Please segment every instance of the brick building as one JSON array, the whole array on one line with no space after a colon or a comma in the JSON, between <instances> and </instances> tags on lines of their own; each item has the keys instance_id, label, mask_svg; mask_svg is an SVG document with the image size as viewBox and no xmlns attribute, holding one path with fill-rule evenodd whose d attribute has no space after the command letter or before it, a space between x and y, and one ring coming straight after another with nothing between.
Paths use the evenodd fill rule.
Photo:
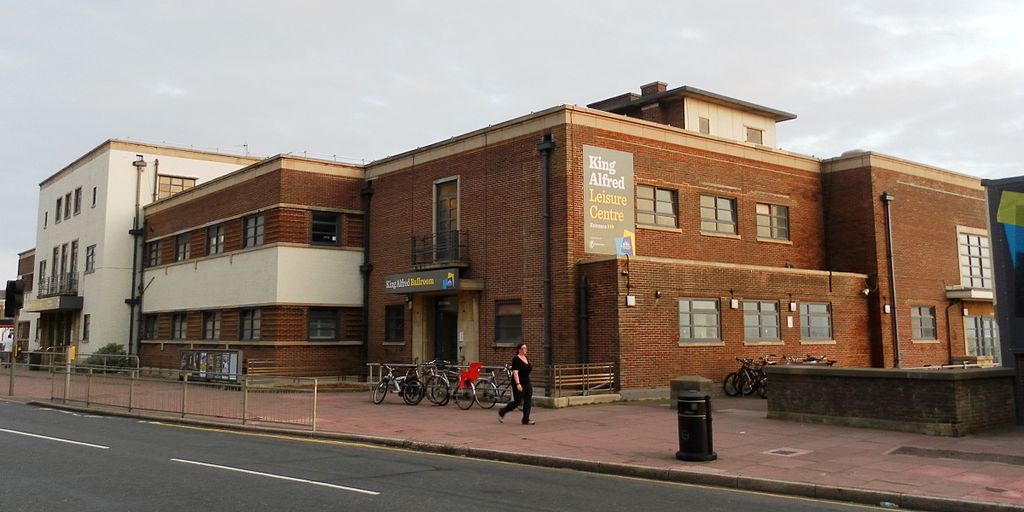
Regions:
<instances>
[{"instance_id":1,"label":"brick building","mask_svg":"<svg viewBox=\"0 0 1024 512\"><path fill-rule=\"evenodd\" d=\"M671 377L697 374L719 381L736 366L736 356L827 354L846 366L915 366L947 363L965 355L997 355L983 190L979 179L875 153L856 151L825 160L774 149L776 123L796 118L792 114L688 87L670 89L658 82L587 107L558 106L362 166L278 156L147 207L147 239L143 330L143 363L176 367L183 350L234 350L241 366L253 358L321 373L356 373L365 361L404 362L439 358L504 363L520 340L530 344L535 362L616 362L620 388L637 393L664 388Z\"/></svg>"}]
</instances>

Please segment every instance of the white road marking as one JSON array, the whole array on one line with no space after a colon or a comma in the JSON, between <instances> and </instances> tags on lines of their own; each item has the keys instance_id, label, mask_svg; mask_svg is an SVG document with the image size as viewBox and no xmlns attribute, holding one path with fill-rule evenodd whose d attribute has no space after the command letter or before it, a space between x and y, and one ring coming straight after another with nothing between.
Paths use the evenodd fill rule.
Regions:
<instances>
[{"instance_id":1,"label":"white road marking","mask_svg":"<svg viewBox=\"0 0 1024 512\"><path fill-rule=\"evenodd\" d=\"M31 437L48 440L83 446L101 449L109 449L109 447L105 446L87 443L64 439L52 437L36 434L11 430L0 428L0 432L4 432Z\"/></svg>"},{"instance_id":2,"label":"white road marking","mask_svg":"<svg viewBox=\"0 0 1024 512\"><path fill-rule=\"evenodd\" d=\"M289 481L303 483L331 488L361 493L375 496L381 494L378 492L321 482L261 472L207 463L173 458L172 461L225 470Z\"/></svg>"}]
</instances>

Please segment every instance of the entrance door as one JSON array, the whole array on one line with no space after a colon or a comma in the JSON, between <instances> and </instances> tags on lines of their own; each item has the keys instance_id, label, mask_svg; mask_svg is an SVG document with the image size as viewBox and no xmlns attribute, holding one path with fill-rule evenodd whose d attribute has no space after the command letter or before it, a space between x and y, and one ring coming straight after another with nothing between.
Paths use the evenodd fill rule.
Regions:
<instances>
[{"instance_id":1,"label":"entrance door","mask_svg":"<svg viewBox=\"0 0 1024 512\"><path fill-rule=\"evenodd\" d=\"M440 296L435 298L434 307L435 314L434 329L434 352L435 358L450 361L457 361L458 353L457 341L458 323L457 296Z\"/></svg>"},{"instance_id":2,"label":"entrance door","mask_svg":"<svg viewBox=\"0 0 1024 512\"><path fill-rule=\"evenodd\" d=\"M966 326L967 350L968 355L981 356L991 356L997 364L1000 360L1000 349L998 341L998 331L996 322L994 317L969 316L964 318Z\"/></svg>"}]
</instances>

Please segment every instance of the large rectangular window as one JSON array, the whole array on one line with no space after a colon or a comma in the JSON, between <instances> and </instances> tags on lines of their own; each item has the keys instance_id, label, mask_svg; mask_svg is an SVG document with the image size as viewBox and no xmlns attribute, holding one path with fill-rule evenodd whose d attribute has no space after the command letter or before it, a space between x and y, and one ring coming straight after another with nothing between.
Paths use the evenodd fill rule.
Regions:
<instances>
[{"instance_id":1,"label":"large rectangular window","mask_svg":"<svg viewBox=\"0 0 1024 512\"><path fill-rule=\"evenodd\" d=\"M700 195L701 223L701 231L710 233L737 234L737 228L736 221L737 217L736 206L736 200L732 198L704 195Z\"/></svg>"},{"instance_id":2,"label":"large rectangular window","mask_svg":"<svg viewBox=\"0 0 1024 512\"><path fill-rule=\"evenodd\" d=\"M190 236L187 232L176 236L175 241L175 261L184 261L190 259Z\"/></svg>"},{"instance_id":3,"label":"large rectangular window","mask_svg":"<svg viewBox=\"0 0 1024 512\"><path fill-rule=\"evenodd\" d=\"M187 335L187 317L186 313L174 313L172 317L172 326L171 339L186 339Z\"/></svg>"},{"instance_id":4,"label":"large rectangular window","mask_svg":"<svg viewBox=\"0 0 1024 512\"><path fill-rule=\"evenodd\" d=\"M966 329L967 355L976 356L992 356L994 361L998 363L1000 360L1000 348L998 338L998 327L994 317L968 316L964 318Z\"/></svg>"},{"instance_id":5,"label":"large rectangular window","mask_svg":"<svg viewBox=\"0 0 1024 512\"><path fill-rule=\"evenodd\" d=\"M340 240L339 234L340 222L340 215L332 212L312 212L311 217L311 243L315 244L338 245Z\"/></svg>"},{"instance_id":6,"label":"large rectangular window","mask_svg":"<svg viewBox=\"0 0 1024 512\"><path fill-rule=\"evenodd\" d=\"M320 341L333 341L338 339L338 311L331 309L310 309L308 317L308 339Z\"/></svg>"},{"instance_id":7,"label":"large rectangular window","mask_svg":"<svg viewBox=\"0 0 1024 512\"><path fill-rule=\"evenodd\" d=\"M243 309L240 314L240 339L245 340L259 340L261 336L261 313L259 309Z\"/></svg>"},{"instance_id":8,"label":"large rectangular window","mask_svg":"<svg viewBox=\"0 0 1024 512\"><path fill-rule=\"evenodd\" d=\"M220 340L221 322L222 315L220 311L205 311L203 314L203 339L208 340Z\"/></svg>"},{"instance_id":9,"label":"large rectangular window","mask_svg":"<svg viewBox=\"0 0 1024 512\"><path fill-rule=\"evenodd\" d=\"M64 219L68 219L71 217L72 207L72 193L68 192L65 196L64 201Z\"/></svg>"},{"instance_id":10,"label":"large rectangular window","mask_svg":"<svg viewBox=\"0 0 1024 512\"><path fill-rule=\"evenodd\" d=\"M517 343L522 341L522 313L520 300L512 300L508 301L500 301L496 302L495 324L495 334L497 343Z\"/></svg>"},{"instance_id":11,"label":"large rectangular window","mask_svg":"<svg viewBox=\"0 0 1024 512\"><path fill-rule=\"evenodd\" d=\"M151 267L161 265L160 250L160 241L153 241L145 244L144 249L144 261L146 267Z\"/></svg>"},{"instance_id":12,"label":"large rectangular window","mask_svg":"<svg viewBox=\"0 0 1024 512\"><path fill-rule=\"evenodd\" d=\"M829 303L800 303L800 319L801 339L806 340L831 340L833 337L831 307Z\"/></svg>"},{"instance_id":13,"label":"large rectangular window","mask_svg":"<svg viewBox=\"0 0 1024 512\"><path fill-rule=\"evenodd\" d=\"M243 219L243 247L250 247L262 245L264 242L264 214L258 214L256 215L248 216Z\"/></svg>"},{"instance_id":14,"label":"large rectangular window","mask_svg":"<svg viewBox=\"0 0 1024 512\"><path fill-rule=\"evenodd\" d=\"M780 205L758 203L756 206L757 234L758 238L766 239L787 241L790 240L789 217L789 207Z\"/></svg>"},{"instance_id":15,"label":"large rectangular window","mask_svg":"<svg viewBox=\"0 0 1024 512\"><path fill-rule=\"evenodd\" d=\"M692 342L708 342L720 340L719 301L714 299L697 299L679 298L679 339L681 343Z\"/></svg>"},{"instance_id":16,"label":"large rectangular window","mask_svg":"<svg viewBox=\"0 0 1024 512\"><path fill-rule=\"evenodd\" d=\"M958 237L961 269L961 285L971 288L991 288L993 276L989 240L988 236L960 233Z\"/></svg>"},{"instance_id":17,"label":"large rectangular window","mask_svg":"<svg viewBox=\"0 0 1024 512\"><path fill-rule=\"evenodd\" d=\"M85 260L85 273L93 272L95 269L96 249L96 245L91 245L86 247Z\"/></svg>"},{"instance_id":18,"label":"large rectangular window","mask_svg":"<svg viewBox=\"0 0 1024 512\"><path fill-rule=\"evenodd\" d=\"M196 182L196 178L190 178L162 175L158 175L158 199L162 199L173 195L195 186Z\"/></svg>"},{"instance_id":19,"label":"large rectangular window","mask_svg":"<svg viewBox=\"0 0 1024 512\"><path fill-rule=\"evenodd\" d=\"M61 222L62 218L62 212L63 198L59 196L56 200L55 215L55 224Z\"/></svg>"},{"instance_id":20,"label":"large rectangular window","mask_svg":"<svg viewBox=\"0 0 1024 512\"><path fill-rule=\"evenodd\" d=\"M88 342L90 339L90 334L91 316L92 315L88 314L83 315L82 329L82 333L81 338L83 342Z\"/></svg>"},{"instance_id":21,"label":"large rectangular window","mask_svg":"<svg viewBox=\"0 0 1024 512\"><path fill-rule=\"evenodd\" d=\"M210 255L222 253L224 249L224 226L219 224L218 225L207 227L207 254Z\"/></svg>"},{"instance_id":22,"label":"large rectangular window","mask_svg":"<svg viewBox=\"0 0 1024 512\"><path fill-rule=\"evenodd\" d=\"M637 197L636 210L636 222L639 224L652 225L671 228L677 227L677 213L676 192L672 190L662 189L644 185L637 185L636 190Z\"/></svg>"},{"instance_id":23,"label":"large rectangular window","mask_svg":"<svg viewBox=\"0 0 1024 512\"><path fill-rule=\"evenodd\" d=\"M937 339L936 327L935 308L928 306L911 306L911 316L912 338L916 340L933 340Z\"/></svg>"},{"instance_id":24,"label":"large rectangular window","mask_svg":"<svg viewBox=\"0 0 1024 512\"><path fill-rule=\"evenodd\" d=\"M404 342L405 314L405 306L400 304L398 305L389 305L385 307L385 342Z\"/></svg>"},{"instance_id":25,"label":"large rectangular window","mask_svg":"<svg viewBox=\"0 0 1024 512\"><path fill-rule=\"evenodd\" d=\"M47 260L41 260L39 263L38 281L38 285L40 288L43 286L43 282L46 277L47 265Z\"/></svg>"},{"instance_id":26,"label":"large rectangular window","mask_svg":"<svg viewBox=\"0 0 1024 512\"><path fill-rule=\"evenodd\" d=\"M78 255L78 240L73 240L70 245L69 260L69 273L73 275L77 275Z\"/></svg>"},{"instance_id":27,"label":"large rectangular window","mask_svg":"<svg viewBox=\"0 0 1024 512\"><path fill-rule=\"evenodd\" d=\"M744 335L746 341L776 341L780 339L779 314L778 303L773 301L743 301L744 319Z\"/></svg>"},{"instance_id":28,"label":"large rectangular window","mask_svg":"<svg viewBox=\"0 0 1024 512\"><path fill-rule=\"evenodd\" d=\"M79 186L74 192L74 214L79 214L81 210L82 189Z\"/></svg>"}]
</instances>

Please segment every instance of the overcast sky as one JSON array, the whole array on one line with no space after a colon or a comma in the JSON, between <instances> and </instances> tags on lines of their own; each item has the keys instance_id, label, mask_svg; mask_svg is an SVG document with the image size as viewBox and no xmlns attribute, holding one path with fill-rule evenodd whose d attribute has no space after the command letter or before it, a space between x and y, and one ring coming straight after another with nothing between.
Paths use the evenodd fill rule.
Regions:
<instances>
[{"instance_id":1,"label":"overcast sky","mask_svg":"<svg viewBox=\"0 0 1024 512\"><path fill-rule=\"evenodd\" d=\"M15 278L17 253L33 247L39 183L109 137L265 155L291 152L352 161L374 160L559 104L585 105L660 80L672 87L688 85L797 114L798 118L778 125L778 143L783 149L828 158L859 147L980 177L1024 175L1024 163L1019 155L1024 129L1024 2L1014 1L664 1L455 1L389 2L289 1L90 1L0 0L0 191L0 279Z\"/></svg>"}]
</instances>

